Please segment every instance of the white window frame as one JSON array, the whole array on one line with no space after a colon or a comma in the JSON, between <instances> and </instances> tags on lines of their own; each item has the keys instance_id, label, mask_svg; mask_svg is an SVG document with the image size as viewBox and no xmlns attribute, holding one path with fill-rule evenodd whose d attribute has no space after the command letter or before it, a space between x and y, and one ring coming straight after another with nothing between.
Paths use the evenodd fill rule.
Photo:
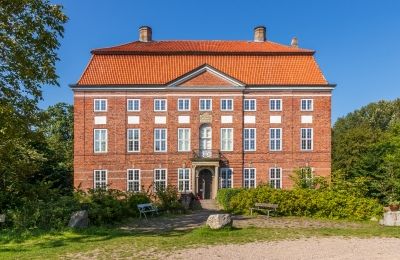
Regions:
<instances>
[{"instance_id":1,"label":"white window frame","mask_svg":"<svg viewBox=\"0 0 400 260\"><path fill-rule=\"evenodd\" d=\"M212 99L199 99L199 111L212 111ZM208 108L207 108L207 101L209 101L210 105L209 103L210 107ZM202 108L202 104L204 101L204 108Z\"/></svg>"},{"instance_id":2,"label":"white window frame","mask_svg":"<svg viewBox=\"0 0 400 260\"><path fill-rule=\"evenodd\" d=\"M190 111L191 109L191 99L189 98L179 98L177 103L178 109L178 111ZM183 108L180 108L180 102L184 102L182 104L183 104ZM188 101L188 108L185 107L186 103L185 102Z\"/></svg>"},{"instance_id":3,"label":"white window frame","mask_svg":"<svg viewBox=\"0 0 400 260\"><path fill-rule=\"evenodd\" d=\"M303 151L312 151L313 149L313 135L314 133L313 128L301 128L300 131L300 150ZM311 130L311 137L308 137L308 133L307 132L309 130ZM304 139L303 136L303 131L306 131L306 137ZM303 148L303 142L305 142L305 148ZM310 147L309 144L309 140L310 142Z\"/></svg>"},{"instance_id":4,"label":"white window frame","mask_svg":"<svg viewBox=\"0 0 400 260\"><path fill-rule=\"evenodd\" d=\"M282 99L270 99L269 102L269 107L270 111L282 111L283 105ZM277 108L277 103L279 101L280 106L281 107Z\"/></svg>"},{"instance_id":5,"label":"white window frame","mask_svg":"<svg viewBox=\"0 0 400 260\"><path fill-rule=\"evenodd\" d=\"M166 168L156 168L158 169L154 169L154 177L153 175L154 181L154 189L156 192L157 188L158 183L160 183L164 182L164 189L166 189L167 185L167 180L168 172ZM165 171L165 177L164 179L160 178L159 179L155 178L157 177L157 171L160 171L160 175L159 175L161 178L162 174L161 176L162 171Z\"/></svg>"},{"instance_id":6,"label":"white window frame","mask_svg":"<svg viewBox=\"0 0 400 260\"><path fill-rule=\"evenodd\" d=\"M270 187L277 189L282 189L282 185L283 175L282 177L283 172L282 168L278 167L271 167L273 168L269 168L269 183ZM276 177L276 170L279 170L279 178ZM272 173L274 170L274 176L272 179ZM277 187L277 181L279 181L279 187Z\"/></svg>"},{"instance_id":7,"label":"white window frame","mask_svg":"<svg viewBox=\"0 0 400 260\"><path fill-rule=\"evenodd\" d=\"M136 192L140 192L141 190L141 173L140 169L127 169L127 191ZM136 190L134 189L135 187L135 183L137 183L137 185L138 189ZM132 172L133 179L130 179L130 173ZM135 176L136 172L138 174L138 178L136 180ZM130 188L130 184L132 184L133 189L129 189Z\"/></svg>"},{"instance_id":8,"label":"white window frame","mask_svg":"<svg viewBox=\"0 0 400 260\"><path fill-rule=\"evenodd\" d=\"M233 99L221 99L220 102L220 107L221 111L233 111L234 109L234 104ZM229 102L231 106L229 109ZM225 105L225 109L224 107Z\"/></svg>"},{"instance_id":9,"label":"white window frame","mask_svg":"<svg viewBox=\"0 0 400 260\"><path fill-rule=\"evenodd\" d=\"M301 99L300 104L300 110L303 111L313 111L313 99ZM305 108L303 108L303 102L305 102Z\"/></svg>"},{"instance_id":10,"label":"white window frame","mask_svg":"<svg viewBox=\"0 0 400 260\"><path fill-rule=\"evenodd\" d=\"M108 171L106 170L94 170L93 173L93 188L96 189L107 189L108 181ZM100 175L100 180L97 180L96 175L96 173L99 173ZM105 180L104 181L101 175L104 174L105 178ZM96 185L99 184L99 186Z\"/></svg>"},{"instance_id":11,"label":"white window frame","mask_svg":"<svg viewBox=\"0 0 400 260\"><path fill-rule=\"evenodd\" d=\"M220 168L220 188L233 188L233 169L231 168ZM228 177L227 175L229 172L230 170L230 178L226 178Z\"/></svg>"},{"instance_id":12,"label":"white window frame","mask_svg":"<svg viewBox=\"0 0 400 260\"><path fill-rule=\"evenodd\" d=\"M127 111L130 112L140 112L141 110L141 100L139 99L127 99ZM139 103L138 104L138 108L136 110L135 107L135 102ZM132 109L130 109L129 105L130 101L132 104Z\"/></svg>"},{"instance_id":13,"label":"white window frame","mask_svg":"<svg viewBox=\"0 0 400 260\"><path fill-rule=\"evenodd\" d=\"M167 103L167 99L154 99L154 112L166 112L168 110ZM162 107L161 103L159 104L159 108L161 109L157 109L157 102L163 102L165 103L164 108L163 110Z\"/></svg>"},{"instance_id":14,"label":"white window frame","mask_svg":"<svg viewBox=\"0 0 400 260\"><path fill-rule=\"evenodd\" d=\"M140 129L136 128L129 128L131 129L127 129L127 152L140 152L141 146L141 133ZM133 132L132 135L133 138L131 139L129 137L129 132L131 131ZM136 130L138 133L138 138L136 139L134 138L135 136L135 134ZM135 142L138 142L138 148L136 151L135 146ZM130 149L130 142L133 142L132 147L134 149Z\"/></svg>"},{"instance_id":15,"label":"white window frame","mask_svg":"<svg viewBox=\"0 0 400 260\"><path fill-rule=\"evenodd\" d=\"M246 99L248 98L244 99L243 108L244 111L256 111L257 104L256 104L257 102L256 101L258 100L254 99ZM254 102L254 107L252 110L251 102ZM246 108L246 101L248 104L248 108Z\"/></svg>"},{"instance_id":16,"label":"white window frame","mask_svg":"<svg viewBox=\"0 0 400 260\"><path fill-rule=\"evenodd\" d=\"M256 181L256 168L244 168L243 171L243 187L246 188L255 188L257 186ZM254 177L252 179L251 175L251 171L255 172L254 173ZM245 176L248 175L247 177Z\"/></svg>"},{"instance_id":17,"label":"white window frame","mask_svg":"<svg viewBox=\"0 0 400 260\"><path fill-rule=\"evenodd\" d=\"M243 131L243 150L246 151L256 151L256 141L257 139L256 128L244 128ZM252 130L254 130L254 138L251 138L251 134L250 136ZM246 131L249 131L248 138L246 138ZM251 143L254 142L254 148L251 148ZM246 142L248 142L248 147L246 150Z\"/></svg>"},{"instance_id":18,"label":"white window frame","mask_svg":"<svg viewBox=\"0 0 400 260\"><path fill-rule=\"evenodd\" d=\"M191 150L191 129L189 128L178 128L178 151L181 152L187 152ZM183 136L179 134L183 133Z\"/></svg>"},{"instance_id":19,"label":"white window frame","mask_svg":"<svg viewBox=\"0 0 400 260\"><path fill-rule=\"evenodd\" d=\"M108 100L106 99L94 99L93 106L94 112L107 112L108 108ZM104 109L100 108L102 107L101 102L104 102L105 103L105 107ZM96 108L96 104L97 102L101 103L99 105L99 109Z\"/></svg>"},{"instance_id":20,"label":"white window frame","mask_svg":"<svg viewBox=\"0 0 400 260\"><path fill-rule=\"evenodd\" d=\"M181 192L190 192L191 190L191 173L190 168L178 168L178 191ZM181 175L182 172L182 177ZM187 177L186 175L187 173Z\"/></svg>"},{"instance_id":21,"label":"white window frame","mask_svg":"<svg viewBox=\"0 0 400 260\"><path fill-rule=\"evenodd\" d=\"M93 149L94 153L107 153L108 151L108 130L106 129L94 129L93 134ZM101 138L98 140L96 140L96 132L98 131L102 132L103 130L105 133L105 138L103 141ZM101 149L102 145L101 146L102 142L105 142L105 150ZM98 143L99 141L99 150L96 150L96 143Z\"/></svg>"},{"instance_id":22,"label":"white window frame","mask_svg":"<svg viewBox=\"0 0 400 260\"><path fill-rule=\"evenodd\" d=\"M269 135L269 150L272 151L282 151L283 143L283 132L282 128L270 128ZM276 135L276 131L279 130L280 136L280 138L277 138ZM277 147L277 143L279 143L279 149L275 148ZM274 137L272 137L272 132L274 132Z\"/></svg>"},{"instance_id":23,"label":"white window frame","mask_svg":"<svg viewBox=\"0 0 400 260\"><path fill-rule=\"evenodd\" d=\"M234 143L234 135L233 128L221 128L220 135L221 135L220 142L220 150L223 151L233 151ZM224 132L228 133L230 129L231 133L231 139L227 138L225 138L223 132ZM230 149L229 147L229 142L231 145Z\"/></svg>"},{"instance_id":24,"label":"white window frame","mask_svg":"<svg viewBox=\"0 0 400 260\"><path fill-rule=\"evenodd\" d=\"M167 152L168 148L168 137L167 128L155 128L154 131L154 152ZM160 131L160 137L158 140L156 137L156 131ZM161 136L161 132L164 131L165 131L165 139L162 139ZM156 148L157 146L157 142L160 142L160 150L157 150ZM163 151L161 148L162 146L162 142L165 142L165 148Z\"/></svg>"}]
</instances>

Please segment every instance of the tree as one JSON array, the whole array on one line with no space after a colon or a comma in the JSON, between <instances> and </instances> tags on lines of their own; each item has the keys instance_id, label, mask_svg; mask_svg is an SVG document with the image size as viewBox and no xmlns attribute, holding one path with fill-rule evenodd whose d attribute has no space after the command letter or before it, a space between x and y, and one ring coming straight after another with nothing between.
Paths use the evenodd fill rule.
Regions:
<instances>
[{"instance_id":1,"label":"tree","mask_svg":"<svg viewBox=\"0 0 400 260\"><path fill-rule=\"evenodd\" d=\"M56 73L55 64L58 59L56 51L60 47L59 37L63 37L64 30L63 25L67 21L67 17L62 13L62 7L58 5L53 5L47 0L0 0L0 95L2 102L7 102L12 104L17 111L31 109L42 96L41 85L47 84L52 85L58 85L58 77ZM36 102L28 102L32 100Z\"/></svg>"}]
</instances>

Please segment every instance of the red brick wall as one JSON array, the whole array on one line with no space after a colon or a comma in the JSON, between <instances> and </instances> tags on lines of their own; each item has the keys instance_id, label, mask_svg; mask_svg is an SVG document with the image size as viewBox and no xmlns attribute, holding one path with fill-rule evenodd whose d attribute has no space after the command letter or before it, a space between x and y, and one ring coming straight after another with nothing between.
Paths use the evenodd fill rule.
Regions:
<instances>
[{"instance_id":1,"label":"red brick wall","mask_svg":"<svg viewBox=\"0 0 400 260\"><path fill-rule=\"evenodd\" d=\"M234 152L222 152L229 161L229 167L233 168L233 187L241 187L243 182L242 169L251 165L256 169L258 183L268 181L268 169L275 166L283 168L283 188L290 188L292 184L289 177L294 168L308 165L314 168L316 175L329 176L331 165L331 132L330 113L331 101L330 94L326 92L259 92L246 92L245 97L257 99L257 112L243 112L243 95L240 90L229 92L225 91L220 93L212 92L201 93L191 92L127 92L117 91L111 92L75 91L74 99L75 123L74 132L75 136L74 145L74 184L84 189L93 188L93 170L102 169L108 170L108 183L111 188L126 190L127 169L134 168L141 169L141 184L147 187L153 182L153 170L160 167L168 169L168 184L177 184L177 169L183 166L191 167L191 152L177 152L177 127L191 128L191 149L199 149L199 129L200 125L199 98L212 98L212 123L213 149L220 149L220 127L234 128ZM93 132L95 128L108 128L108 152L104 154L93 154ZM168 153L153 153L153 134L154 128L168 128ZM244 127L257 127L257 151L242 153L242 133ZM126 143L126 132L127 128L141 128L141 153L128 153ZM300 152L300 128L307 126L314 128L314 148L312 152ZM283 151L275 152L269 151L269 127L283 128ZM106 98L108 102L108 112L93 112L93 102L94 98ZM153 102L154 98L166 98L168 102L168 112L153 112ZM191 111L181 112L177 110L177 99L191 95ZM141 98L141 112L127 112L126 105L128 98ZM283 108L281 112L269 112L269 98L281 98L283 103ZM234 111L226 112L220 110L220 98L234 98ZM300 102L301 98L312 98L314 102L314 110L310 112L300 112ZM140 125L128 125L127 119L129 115L140 115ZM94 116L107 116L107 125L94 125ZM256 115L256 124L244 124L243 115ZM282 124L269 124L270 115L282 115ZM167 116L167 125L155 125L154 116ZM313 115L313 123L308 125L300 122L301 115ZM190 115L190 124L178 124L178 115ZM221 115L233 115L233 124L221 124Z\"/></svg>"}]
</instances>

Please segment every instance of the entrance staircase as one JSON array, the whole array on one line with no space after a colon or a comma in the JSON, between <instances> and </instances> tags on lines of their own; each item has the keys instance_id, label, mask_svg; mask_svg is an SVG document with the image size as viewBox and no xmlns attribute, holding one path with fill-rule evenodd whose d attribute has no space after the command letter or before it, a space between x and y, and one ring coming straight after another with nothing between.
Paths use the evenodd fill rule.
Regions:
<instances>
[{"instance_id":1,"label":"entrance staircase","mask_svg":"<svg viewBox=\"0 0 400 260\"><path fill-rule=\"evenodd\" d=\"M204 200L200 200L200 204L202 209L205 210L214 211L218 211L219 209L218 204L217 206L216 200L210 199L206 199Z\"/></svg>"}]
</instances>

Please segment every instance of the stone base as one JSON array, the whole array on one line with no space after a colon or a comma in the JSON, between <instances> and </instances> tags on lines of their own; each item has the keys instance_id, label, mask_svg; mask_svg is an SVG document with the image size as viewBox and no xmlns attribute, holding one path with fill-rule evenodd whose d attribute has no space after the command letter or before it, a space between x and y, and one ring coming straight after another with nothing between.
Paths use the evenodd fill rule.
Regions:
<instances>
[{"instance_id":1,"label":"stone base","mask_svg":"<svg viewBox=\"0 0 400 260\"><path fill-rule=\"evenodd\" d=\"M394 211L396 212L388 211L390 212L385 212L383 218L378 222L382 225L387 226L400 226L400 211Z\"/></svg>"}]
</instances>

